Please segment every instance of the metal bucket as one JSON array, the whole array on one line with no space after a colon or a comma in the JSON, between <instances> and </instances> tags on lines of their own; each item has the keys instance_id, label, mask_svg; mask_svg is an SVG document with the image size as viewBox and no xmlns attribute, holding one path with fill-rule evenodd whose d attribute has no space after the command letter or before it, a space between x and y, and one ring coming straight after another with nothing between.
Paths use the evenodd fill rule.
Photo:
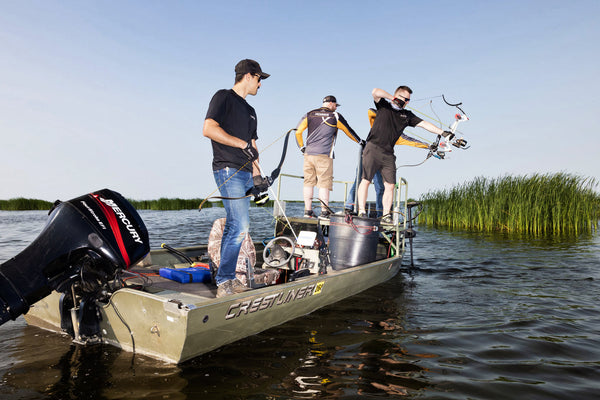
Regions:
<instances>
[{"instance_id":1,"label":"metal bucket","mask_svg":"<svg viewBox=\"0 0 600 400\"><path fill-rule=\"evenodd\" d=\"M339 270L356 266L372 262L376 260L377 247L379 236L379 229L380 223L378 219L370 218L364 218L348 215L333 215L330 217L329 236L329 248L331 265L334 270Z\"/></svg>"}]
</instances>

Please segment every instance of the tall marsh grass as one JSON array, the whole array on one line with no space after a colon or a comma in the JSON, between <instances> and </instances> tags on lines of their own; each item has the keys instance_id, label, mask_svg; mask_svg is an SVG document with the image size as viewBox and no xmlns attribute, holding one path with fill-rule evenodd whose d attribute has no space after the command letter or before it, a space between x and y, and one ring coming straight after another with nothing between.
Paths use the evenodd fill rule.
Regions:
<instances>
[{"instance_id":1,"label":"tall marsh grass","mask_svg":"<svg viewBox=\"0 0 600 400\"><path fill-rule=\"evenodd\" d=\"M449 190L435 191L423 195L420 200L425 208L419 218L419 222L428 225L462 229L470 229L482 231L499 231L535 234L574 234L597 231L600 215L600 196L595 190L597 183L594 178L586 178L566 173L536 174L528 176L509 176L493 179L480 177Z\"/></svg>"},{"instance_id":2,"label":"tall marsh grass","mask_svg":"<svg viewBox=\"0 0 600 400\"><path fill-rule=\"evenodd\" d=\"M191 199L169 198L161 198L153 200L137 200L127 199L133 206L135 208L139 210L156 210L161 211L172 210L176 210L197 209L204 199ZM210 202L206 202L203 208L208 208L214 205Z\"/></svg>"},{"instance_id":3,"label":"tall marsh grass","mask_svg":"<svg viewBox=\"0 0 600 400\"><path fill-rule=\"evenodd\" d=\"M150 200L138 200L128 199L135 209L140 210L152 210L163 211L197 209L203 200L199 198L195 199L165 198ZM52 202L37 199L15 198L8 200L0 200L0 210L11 211L36 210L50 210L54 206ZM222 201L211 201L203 203L203 208L218 207L223 207ZM270 200L263 206L268 207L273 207L273 200ZM252 201L250 206L255 206Z\"/></svg>"},{"instance_id":4,"label":"tall marsh grass","mask_svg":"<svg viewBox=\"0 0 600 400\"><path fill-rule=\"evenodd\" d=\"M49 210L53 205L53 203L47 201L35 199L24 198L15 198L7 200L0 200L0 210L11 211L36 210Z\"/></svg>"}]
</instances>

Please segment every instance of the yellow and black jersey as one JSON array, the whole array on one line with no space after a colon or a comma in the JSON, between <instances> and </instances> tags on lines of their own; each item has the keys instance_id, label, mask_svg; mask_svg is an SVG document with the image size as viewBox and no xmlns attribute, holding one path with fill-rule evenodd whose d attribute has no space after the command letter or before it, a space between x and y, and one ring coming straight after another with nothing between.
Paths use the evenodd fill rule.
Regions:
<instances>
[{"instance_id":1,"label":"yellow and black jersey","mask_svg":"<svg viewBox=\"0 0 600 400\"><path fill-rule=\"evenodd\" d=\"M356 142L360 142L360 138L349 125L342 115L335 111L332 111L327 108L324 107L310 111L304 115L297 127L296 134L296 139L299 147L304 147L303 135L303 130L307 130L306 145L305 154L312 155L327 155L333 159L333 151L338 129L344 131L346 135Z\"/></svg>"}]
</instances>

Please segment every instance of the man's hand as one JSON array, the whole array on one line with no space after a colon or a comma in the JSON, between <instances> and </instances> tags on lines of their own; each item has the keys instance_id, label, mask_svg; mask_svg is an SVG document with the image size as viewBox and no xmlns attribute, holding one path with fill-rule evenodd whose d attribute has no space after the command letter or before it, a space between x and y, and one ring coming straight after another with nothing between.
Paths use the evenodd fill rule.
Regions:
<instances>
[{"instance_id":1,"label":"man's hand","mask_svg":"<svg viewBox=\"0 0 600 400\"><path fill-rule=\"evenodd\" d=\"M402 108L404 107L406 103L402 100L396 97L391 101L394 103L399 107Z\"/></svg>"},{"instance_id":2,"label":"man's hand","mask_svg":"<svg viewBox=\"0 0 600 400\"><path fill-rule=\"evenodd\" d=\"M448 141L450 141L455 137L454 133L451 132L446 130L447 131L443 131L442 135L443 137L448 139Z\"/></svg>"},{"instance_id":3,"label":"man's hand","mask_svg":"<svg viewBox=\"0 0 600 400\"><path fill-rule=\"evenodd\" d=\"M247 147L241 150L244 152L244 153L248 158L250 162L252 162L258 159L258 153L256 149L252 146L251 142L248 142Z\"/></svg>"}]
</instances>

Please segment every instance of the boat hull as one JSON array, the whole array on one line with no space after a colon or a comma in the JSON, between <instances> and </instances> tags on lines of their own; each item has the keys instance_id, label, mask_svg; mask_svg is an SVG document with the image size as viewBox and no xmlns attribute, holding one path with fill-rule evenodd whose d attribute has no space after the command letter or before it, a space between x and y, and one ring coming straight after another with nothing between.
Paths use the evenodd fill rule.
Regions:
<instances>
[{"instance_id":1,"label":"boat hull","mask_svg":"<svg viewBox=\"0 0 600 400\"><path fill-rule=\"evenodd\" d=\"M402 259L401 255L360 266L331 272L324 275L311 275L283 284L269 286L222 298L209 298L188 293L168 290L151 293L127 288L115 291L108 302L99 308L101 316L100 325L101 341L136 353L145 355L171 363L180 363L225 345L310 313L318 309L339 301L393 278L399 271ZM61 332L61 317L59 311L60 293L53 293L35 304L25 316L28 323L42 328Z\"/></svg>"}]
</instances>

